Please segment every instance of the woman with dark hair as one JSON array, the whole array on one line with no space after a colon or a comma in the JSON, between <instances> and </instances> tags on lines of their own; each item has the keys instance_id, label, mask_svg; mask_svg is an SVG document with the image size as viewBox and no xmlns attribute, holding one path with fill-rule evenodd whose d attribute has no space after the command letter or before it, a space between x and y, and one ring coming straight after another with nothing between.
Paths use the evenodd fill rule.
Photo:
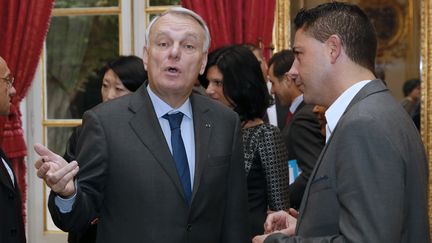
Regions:
<instances>
[{"instance_id":1,"label":"woman with dark hair","mask_svg":"<svg viewBox=\"0 0 432 243\"><path fill-rule=\"evenodd\" d=\"M142 84L147 78L147 74L144 68L142 59L136 56L130 55L132 56L121 56L107 63L107 64L102 70L104 75L102 81L101 93L103 102L136 91Z\"/></svg>"},{"instance_id":2,"label":"woman with dark hair","mask_svg":"<svg viewBox=\"0 0 432 243\"><path fill-rule=\"evenodd\" d=\"M248 188L248 196L251 236L262 234L267 211L289 210L289 198L288 193L289 179L286 148L278 128L272 125L264 123L263 118L268 107L272 104L273 100L269 93L258 61L250 49L242 46L234 45L218 49L210 53L206 69L202 79L202 84L206 89L206 93L212 98L233 109L240 117L242 124L245 164Z\"/></svg>"},{"instance_id":3,"label":"woman with dark hair","mask_svg":"<svg viewBox=\"0 0 432 243\"><path fill-rule=\"evenodd\" d=\"M147 72L145 71L142 59L136 56L121 56L107 63L102 69L100 73L103 74L101 90L102 101L105 102L110 100L136 91L147 79ZM92 221L87 229L81 232L70 232L68 236L68 243L92 243L96 242L97 218ZM66 161L72 161L76 159L75 152L81 126L78 126L69 139L66 151L63 157Z\"/></svg>"}]
</instances>

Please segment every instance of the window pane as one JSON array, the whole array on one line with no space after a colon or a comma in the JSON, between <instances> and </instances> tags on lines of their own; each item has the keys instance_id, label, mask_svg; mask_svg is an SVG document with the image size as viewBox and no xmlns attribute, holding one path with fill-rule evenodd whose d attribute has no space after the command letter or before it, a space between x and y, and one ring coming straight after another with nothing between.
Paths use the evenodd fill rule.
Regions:
<instances>
[{"instance_id":1,"label":"window pane","mask_svg":"<svg viewBox=\"0 0 432 243\"><path fill-rule=\"evenodd\" d=\"M86 7L103 7L118 6L118 4L119 0L56 0L54 6L56 8L67 8Z\"/></svg>"},{"instance_id":2,"label":"window pane","mask_svg":"<svg viewBox=\"0 0 432 243\"><path fill-rule=\"evenodd\" d=\"M63 156L65 152L68 141L71 135L75 128L73 127L47 127L47 140L48 148L61 156Z\"/></svg>"},{"instance_id":3,"label":"window pane","mask_svg":"<svg viewBox=\"0 0 432 243\"><path fill-rule=\"evenodd\" d=\"M80 119L83 112L101 101L100 94L101 79L99 71L105 64L109 60L118 56L119 48L118 15L104 15L102 16L79 16L53 17L51 23L46 43L47 53L47 92L46 96L47 108L47 117L50 119L69 119L71 118Z\"/></svg>"},{"instance_id":4,"label":"window pane","mask_svg":"<svg viewBox=\"0 0 432 243\"><path fill-rule=\"evenodd\" d=\"M174 5L180 5L180 0L150 0L150 6L157 6Z\"/></svg>"}]
</instances>

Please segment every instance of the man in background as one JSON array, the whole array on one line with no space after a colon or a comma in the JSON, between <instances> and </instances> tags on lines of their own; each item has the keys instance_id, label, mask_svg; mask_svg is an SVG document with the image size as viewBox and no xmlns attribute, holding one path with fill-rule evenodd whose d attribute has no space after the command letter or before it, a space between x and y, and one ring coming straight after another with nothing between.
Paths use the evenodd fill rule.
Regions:
<instances>
[{"instance_id":1,"label":"man in background","mask_svg":"<svg viewBox=\"0 0 432 243\"><path fill-rule=\"evenodd\" d=\"M290 73L299 75L298 83L303 88L305 102L329 107L326 112L326 144L309 180L299 212L298 219L282 211L269 215L264 226L268 233L277 231L273 234L254 237L254 242L278 243L287 242L381 242L430 243L428 217L428 166L423 144L418 132L407 113L394 98L382 81L375 78L374 69L377 45L377 40L374 28L367 16L358 6L347 3L329 2L308 10L300 10L294 21L296 30L293 48L296 57Z\"/></svg>"},{"instance_id":2,"label":"man in background","mask_svg":"<svg viewBox=\"0 0 432 243\"><path fill-rule=\"evenodd\" d=\"M20 191L18 187L17 180L10 163L4 152L0 149L0 242L15 243L24 243L26 242L22 211L21 206L21 198ZM16 92L15 88L13 86L14 78L9 69L5 60L0 56L0 115L6 116L10 113L11 100Z\"/></svg>"},{"instance_id":3,"label":"man in background","mask_svg":"<svg viewBox=\"0 0 432 243\"><path fill-rule=\"evenodd\" d=\"M288 74L294 60L294 53L290 50L284 50L275 53L269 61L269 79L272 85L271 92L280 99L281 104L289 107L289 112L287 118L286 124L282 131L282 136L287 148L289 161L295 161L298 166L302 171L289 187L290 203L290 207L298 210L300 206L301 200L308 180L324 145L325 140L320 131L320 125L316 116L313 111L315 105L309 104L305 104L302 93L297 86L295 81L299 76L292 76Z\"/></svg>"},{"instance_id":4,"label":"man in background","mask_svg":"<svg viewBox=\"0 0 432 243\"><path fill-rule=\"evenodd\" d=\"M404 82L403 87L404 98L401 102L401 104L406 111L407 111L410 116L413 116L417 105L419 105L420 101L421 90L420 85L420 80L418 79L411 79Z\"/></svg>"}]
</instances>

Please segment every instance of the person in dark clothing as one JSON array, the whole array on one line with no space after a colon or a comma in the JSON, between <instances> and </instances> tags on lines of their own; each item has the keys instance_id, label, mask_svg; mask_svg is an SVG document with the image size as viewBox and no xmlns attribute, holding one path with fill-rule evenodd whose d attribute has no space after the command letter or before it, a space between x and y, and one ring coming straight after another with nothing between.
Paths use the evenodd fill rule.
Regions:
<instances>
[{"instance_id":1,"label":"person in dark clothing","mask_svg":"<svg viewBox=\"0 0 432 243\"><path fill-rule=\"evenodd\" d=\"M21 197L19 188L17 183L17 179L13 171L12 166L4 152L0 149L0 226L0 242L15 243L25 243L26 241L25 232L21 207ZM9 115L12 97L17 93L13 85L14 79L4 59L0 57L0 115L5 116Z\"/></svg>"}]
</instances>

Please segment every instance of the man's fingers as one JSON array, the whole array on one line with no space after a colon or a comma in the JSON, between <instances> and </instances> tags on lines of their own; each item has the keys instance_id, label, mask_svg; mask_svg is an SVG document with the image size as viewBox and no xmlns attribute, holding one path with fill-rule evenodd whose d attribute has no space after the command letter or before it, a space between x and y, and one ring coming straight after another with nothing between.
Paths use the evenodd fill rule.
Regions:
<instances>
[{"instance_id":1,"label":"man's fingers","mask_svg":"<svg viewBox=\"0 0 432 243\"><path fill-rule=\"evenodd\" d=\"M56 154L54 153L46 147L43 145L39 143L35 143L37 144L34 144L34 149L37 154L41 156L46 156L50 157L51 156L55 156Z\"/></svg>"},{"instance_id":2,"label":"man's fingers","mask_svg":"<svg viewBox=\"0 0 432 243\"><path fill-rule=\"evenodd\" d=\"M268 215L264 224L264 232L266 233L270 233L276 230L280 230L285 228L287 227L286 222L287 217L289 216L288 213L282 210L277 212L276 212Z\"/></svg>"},{"instance_id":3,"label":"man's fingers","mask_svg":"<svg viewBox=\"0 0 432 243\"><path fill-rule=\"evenodd\" d=\"M42 179L45 179L46 174L49 170L50 169L50 165L47 163L45 164L41 164L37 170L37 176Z\"/></svg>"},{"instance_id":4,"label":"man's fingers","mask_svg":"<svg viewBox=\"0 0 432 243\"><path fill-rule=\"evenodd\" d=\"M268 235L257 235L259 236L255 236L252 240L252 243L263 243L265 239L266 239Z\"/></svg>"},{"instance_id":5,"label":"man's fingers","mask_svg":"<svg viewBox=\"0 0 432 243\"><path fill-rule=\"evenodd\" d=\"M266 219L265 223L264 224L264 233L270 233L274 231L274 224L273 226L274 218L274 214L269 214Z\"/></svg>"},{"instance_id":6,"label":"man's fingers","mask_svg":"<svg viewBox=\"0 0 432 243\"><path fill-rule=\"evenodd\" d=\"M74 161L72 162L61 168L60 168L56 171L49 171L47 174L47 178L51 184L55 184L59 182L62 179L69 173L73 171L78 165L76 161Z\"/></svg>"},{"instance_id":7,"label":"man's fingers","mask_svg":"<svg viewBox=\"0 0 432 243\"><path fill-rule=\"evenodd\" d=\"M43 164L42 158L41 158L37 160L34 165L37 170L41 169L40 168Z\"/></svg>"},{"instance_id":8,"label":"man's fingers","mask_svg":"<svg viewBox=\"0 0 432 243\"><path fill-rule=\"evenodd\" d=\"M63 196L68 197L74 194L75 192L75 188L74 184L73 179L77 174L79 170L79 168L77 165L76 167L59 180L57 184L53 185L53 190Z\"/></svg>"},{"instance_id":9,"label":"man's fingers","mask_svg":"<svg viewBox=\"0 0 432 243\"><path fill-rule=\"evenodd\" d=\"M299 212L293 208L290 208L289 210L289 214L295 218L298 218L299 214Z\"/></svg>"},{"instance_id":10,"label":"man's fingers","mask_svg":"<svg viewBox=\"0 0 432 243\"><path fill-rule=\"evenodd\" d=\"M62 157L56 154L50 150L46 147L41 144L37 143L35 144L34 145L34 149L36 153L40 155L43 159L42 162L46 162L49 161L57 163L63 166L68 163Z\"/></svg>"}]
</instances>

